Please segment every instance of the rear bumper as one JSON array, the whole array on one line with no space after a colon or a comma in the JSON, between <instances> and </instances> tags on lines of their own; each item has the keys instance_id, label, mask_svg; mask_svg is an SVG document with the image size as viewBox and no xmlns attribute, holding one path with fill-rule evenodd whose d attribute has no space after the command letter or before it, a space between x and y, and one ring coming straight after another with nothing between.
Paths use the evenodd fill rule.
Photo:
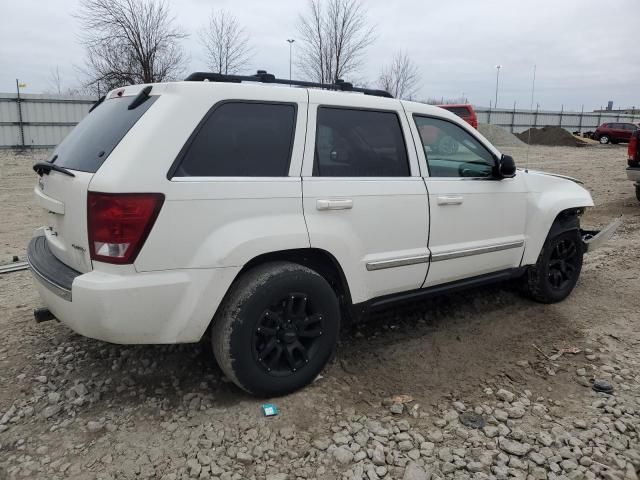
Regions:
<instances>
[{"instance_id":1,"label":"rear bumper","mask_svg":"<svg viewBox=\"0 0 640 480\"><path fill-rule=\"evenodd\" d=\"M72 299L72 287L73 281L80 273L69 267L55 257L50 250L46 240L45 236L35 236L29 243L27 249L27 260L31 270L42 286L48 289L63 299L70 302Z\"/></svg>"},{"instance_id":2,"label":"rear bumper","mask_svg":"<svg viewBox=\"0 0 640 480\"><path fill-rule=\"evenodd\" d=\"M31 248L32 244L42 246L40 237L36 237L31 241L29 259L36 285L43 303L57 319L81 335L113 343L130 344L184 343L199 341L206 330L219 304L241 267L207 269L189 269L139 273L128 269L116 273L94 270L85 274L75 273L69 285L59 278L51 278L56 274L49 271L44 274L42 264L55 263L50 257L55 258L46 247L46 240L43 248Z\"/></svg>"},{"instance_id":3,"label":"rear bumper","mask_svg":"<svg viewBox=\"0 0 640 480\"><path fill-rule=\"evenodd\" d=\"M640 167L627 167L626 170L628 179L635 182L636 183L640 183Z\"/></svg>"}]
</instances>

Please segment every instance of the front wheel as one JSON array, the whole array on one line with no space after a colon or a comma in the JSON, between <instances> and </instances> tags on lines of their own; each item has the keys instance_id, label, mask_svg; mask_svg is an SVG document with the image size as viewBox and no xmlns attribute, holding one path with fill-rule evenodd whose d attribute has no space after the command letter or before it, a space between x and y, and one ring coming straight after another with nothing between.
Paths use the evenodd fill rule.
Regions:
<instances>
[{"instance_id":1,"label":"front wheel","mask_svg":"<svg viewBox=\"0 0 640 480\"><path fill-rule=\"evenodd\" d=\"M610 138L606 135L601 135L599 139L600 144L607 144L610 142Z\"/></svg>"},{"instance_id":2,"label":"front wheel","mask_svg":"<svg viewBox=\"0 0 640 480\"><path fill-rule=\"evenodd\" d=\"M543 303L554 303L565 299L575 287L581 271L584 251L579 230L570 230L547 239L535 265L529 268L526 277L526 283L525 287L529 296L536 301Z\"/></svg>"},{"instance_id":3,"label":"front wheel","mask_svg":"<svg viewBox=\"0 0 640 480\"><path fill-rule=\"evenodd\" d=\"M233 286L215 316L212 331L212 346L215 357L223 372L239 387L252 394L263 397L283 395L303 387L313 381L333 355L337 343L340 321L340 311L337 297L328 282L316 272L304 266L287 262L272 262L257 267L243 274Z\"/></svg>"}]
</instances>

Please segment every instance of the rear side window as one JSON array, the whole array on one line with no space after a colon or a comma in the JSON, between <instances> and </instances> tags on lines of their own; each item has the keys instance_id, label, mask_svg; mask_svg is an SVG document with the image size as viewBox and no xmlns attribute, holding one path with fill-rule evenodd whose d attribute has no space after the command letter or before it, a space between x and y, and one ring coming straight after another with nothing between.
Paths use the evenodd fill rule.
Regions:
<instances>
[{"instance_id":1,"label":"rear side window","mask_svg":"<svg viewBox=\"0 0 640 480\"><path fill-rule=\"evenodd\" d=\"M280 104L241 102L226 102L213 108L201 123L183 149L179 157L179 165L174 175L179 177L196 176L210 177L231 176L276 177L288 176L289 166L294 136L296 109L293 104Z\"/></svg>"},{"instance_id":2,"label":"rear side window","mask_svg":"<svg viewBox=\"0 0 640 480\"><path fill-rule=\"evenodd\" d=\"M159 96L152 96L134 109L129 110L128 107L135 97L129 96L105 100L84 118L57 147L53 153L52 158L57 155L54 164L68 169L95 173L113 150L135 124L153 104Z\"/></svg>"},{"instance_id":3,"label":"rear side window","mask_svg":"<svg viewBox=\"0 0 640 480\"><path fill-rule=\"evenodd\" d=\"M471 115L468 108L466 107L449 107L443 106L445 107L440 107L451 112L460 117L467 117L471 116Z\"/></svg>"},{"instance_id":4,"label":"rear side window","mask_svg":"<svg viewBox=\"0 0 640 480\"><path fill-rule=\"evenodd\" d=\"M397 114L393 112L348 109L328 107L318 108L314 169L313 176L336 177L397 177L410 175L407 153L401 126Z\"/></svg>"}]
</instances>

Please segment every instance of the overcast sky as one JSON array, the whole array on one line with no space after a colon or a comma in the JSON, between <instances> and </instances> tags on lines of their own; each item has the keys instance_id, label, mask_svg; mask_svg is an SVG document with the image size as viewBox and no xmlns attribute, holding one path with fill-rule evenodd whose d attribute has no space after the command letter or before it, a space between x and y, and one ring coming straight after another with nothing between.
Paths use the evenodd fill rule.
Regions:
<instances>
[{"instance_id":1,"label":"overcast sky","mask_svg":"<svg viewBox=\"0 0 640 480\"><path fill-rule=\"evenodd\" d=\"M495 95L496 65L501 64L498 106L528 108L530 101L533 64L537 65L535 101L541 108L574 110L598 108L613 99L615 107L640 106L640 57L636 51L640 35L640 2L635 0L530 0L526 2L511 0L367 0L368 20L377 27L377 40L367 53L364 66L359 76L374 86L381 67L398 49L406 50L422 72L418 98L459 97L464 93L472 103L486 107ZM78 9L78 0L0 0L0 92L14 92L16 77L28 85L24 92L37 93L51 89L50 72L58 65L64 88L76 86L80 80L75 66L82 65L84 52L78 41L79 24L72 14ZM222 8L234 14L249 34L254 51L250 71L260 68L287 78L289 53L286 38L299 38L296 29L297 17L307 6L303 0L174 0L169 2L178 24L191 35L183 44L190 57L189 71L205 69L203 52L198 42L197 32L212 8Z\"/></svg>"}]
</instances>

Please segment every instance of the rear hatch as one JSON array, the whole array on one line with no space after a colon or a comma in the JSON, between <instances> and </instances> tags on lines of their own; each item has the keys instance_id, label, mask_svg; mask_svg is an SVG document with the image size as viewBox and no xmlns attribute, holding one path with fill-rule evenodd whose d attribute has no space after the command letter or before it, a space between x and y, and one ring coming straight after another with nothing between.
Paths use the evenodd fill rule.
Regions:
<instances>
[{"instance_id":1,"label":"rear hatch","mask_svg":"<svg viewBox=\"0 0 640 480\"><path fill-rule=\"evenodd\" d=\"M61 167L63 171L45 168L39 170L40 177L35 192L37 202L45 211L45 233L49 247L54 256L70 267L84 274L92 269L89 252L87 222L87 194L91 180L120 141L150 107L158 97L149 97L141 103L132 103L137 97L123 95L124 90L120 90L92 110L58 146L47 161L57 167Z\"/></svg>"}]
</instances>

